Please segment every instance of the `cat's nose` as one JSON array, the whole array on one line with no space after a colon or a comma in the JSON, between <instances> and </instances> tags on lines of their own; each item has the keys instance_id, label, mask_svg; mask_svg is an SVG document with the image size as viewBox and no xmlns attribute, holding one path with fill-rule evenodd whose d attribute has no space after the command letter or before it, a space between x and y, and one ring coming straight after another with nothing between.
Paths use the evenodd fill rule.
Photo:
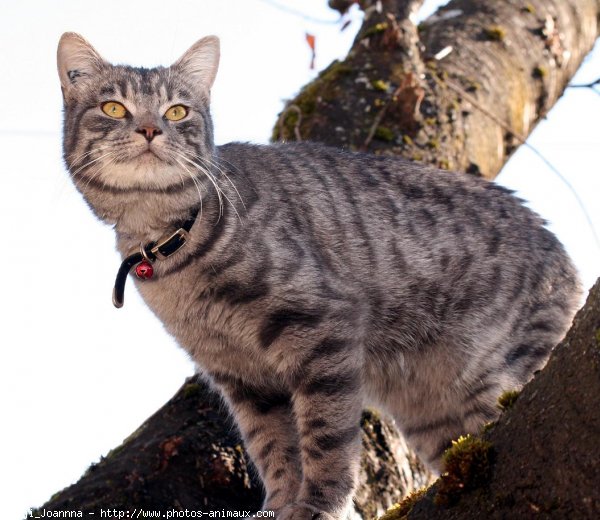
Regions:
<instances>
[{"instance_id":1,"label":"cat's nose","mask_svg":"<svg viewBox=\"0 0 600 520\"><path fill-rule=\"evenodd\" d=\"M151 142L156 135L162 134L162 131L158 128L154 126L148 125L138 127L135 131L141 134L145 137L148 142Z\"/></svg>"}]
</instances>

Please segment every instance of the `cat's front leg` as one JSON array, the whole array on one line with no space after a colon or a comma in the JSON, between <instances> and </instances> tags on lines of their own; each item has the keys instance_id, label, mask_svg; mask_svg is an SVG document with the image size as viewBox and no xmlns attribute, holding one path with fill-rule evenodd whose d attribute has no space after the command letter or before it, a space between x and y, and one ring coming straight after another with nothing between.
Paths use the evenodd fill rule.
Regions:
<instances>
[{"instance_id":1,"label":"cat's front leg","mask_svg":"<svg viewBox=\"0 0 600 520\"><path fill-rule=\"evenodd\" d=\"M351 506L353 494L356 486L360 461L360 417L363 404L362 377L360 366L360 351L346 342L326 340L315 347L313 354L309 356L302 370L302 377L293 394L293 407L296 418L300 444L303 478L296 501L281 511L278 520L309 520L316 517L323 519L340 519L346 517Z\"/></svg>"},{"instance_id":2,"label":"cat's front leg","mask_svg":"<svg viewBox=\"0 0 600 520\"><path fill-rule=\"evenodd\" d=\"M285 506L293 502L298 494L301 482L301 467L298 446L298 437L292 410L291 395L288 393L247 383L234 376L222 374L212 374L213 379L227 401L242 435L246 449L258 471L265 489L265 500L262 507L263 511L273 511L277 513Z\"/></svg>"}]
</instances>

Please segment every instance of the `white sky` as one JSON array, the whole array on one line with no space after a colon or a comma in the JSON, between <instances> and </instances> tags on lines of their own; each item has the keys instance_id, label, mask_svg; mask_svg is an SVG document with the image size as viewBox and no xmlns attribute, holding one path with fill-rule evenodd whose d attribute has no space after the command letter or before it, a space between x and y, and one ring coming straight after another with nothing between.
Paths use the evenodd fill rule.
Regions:
<instances>
[{"instance_id":1,"label":"white sky","mask_svg":"<svg viewBox=\"0 0 600 520\"><path fill-rule=\"evenodd\" d=\"M194 368L138 297L129 281L125 308L117 311L111 304L112 285L119 263L112 231L96 220L69 182L61 160L61 98L55 63L56 45L61 33L70 29L81 33L110 61L141 65L170 64L201 36L217 33L222 39L222 63L212 96L217 143L233 140L267 142L283 99L290 97L315 74L308 69L310 58L304 32L317 35L317 65L319 69L345 54L360 23L356 22L342 34L337 24L315 24L277 9L263 0L144 0L85 2L74 0L1 0L0 11L4 27L0 35L0 159L0 216L2 295L0 302L0 383L1 409L0 518L20 518L30 506L41 505L51 494L78 479L87 466L114 447L169 398ZM600 97L587 89L570 90L529 140L561 171L578 192L600 235L598 152L600 145ZM574 257L588 288L600 274L600 255L580 208L558 178L530 151L521 147L498 180L516 190L547 220ZM321 20L337 20L323 0L278 0ZM600 76L600 52L596 49L576 78L576 82L588 82ZM431 1L425 5L430 12L439 2Z\"/></svg>"}]
</instances>

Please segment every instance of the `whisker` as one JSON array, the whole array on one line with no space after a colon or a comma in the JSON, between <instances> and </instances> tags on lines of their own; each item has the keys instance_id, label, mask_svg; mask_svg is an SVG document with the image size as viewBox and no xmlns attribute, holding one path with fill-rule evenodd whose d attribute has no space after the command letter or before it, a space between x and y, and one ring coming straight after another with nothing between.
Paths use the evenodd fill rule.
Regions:
<instances>
[{"instance_id":1,"label":"whisker","mask_svg":"<svg viewBox=\"0 0 600 520\"><path fill-rule=\"evenodd\" d=\"M203 213L203 198L201 190L201 185L198 180L188 168L182 163L173 155L169 154L171 158L177 162L184 170L190 177L195 186L197 190L199 195L200 209L200 221ZM183 177L180 172L179 174L182 179L182 183L184 182Z\"/></svg>"},{"instance_id":2,"label":"whisker","mask_svg":"<svg viewBox=\"0 0 600 520\"><path fill-rule=\"evenodd\" d=\"M73 167L80 161L87 156L96 152L100 152L107 149L111 147L110 145L106 145L102 146L99 146L92 149L79 155L73 159L72 163L68 166Z\"/></svg>"},{"instance_id":3,"label":"whisker","mask_svg":"<svg viewBox=\"0 0 600 520\"><path fill-rule=\"evenodd\" d=\"M217 190L219 195L219 199L221 203L220 210L221 215L222 213L222 197L224 197L229 203L236 214L241 223L242 220L235 206L231 200L223 190L218 186L218 180L210 170L204 166L193 161L184 155L182 157L193 164L209 178Z\"/></svg>"},{"instance_id":4,"label":"whisker","mask_svg":"<svg viewBox=\"0 0 600 520\"><path fill-rule=\"evenodd\" d=\"M74 159L71 164L67 163L69 172L77 163L85 158L85 157L97 152L104 150L111 146L99 146L93 149L81 154ZM59 196L62 196L67 185L72 181L67 175L63 179L58 191Z\"/></svg>"},{"instance_id":5,"label":"whisker","mask_svg":"<svg viewBox=\"0 0 600 520\"><path fill-rule=\"evenodd\" d=\"M217 193L219 201L219 215L221 216L223 213L223 208L222 191L216 182L213 175L199 164L190 159L184 154L180 152L176 151L177 154L184 160L193 165L202 173L206 176L213 185Z\"/></svg>"},{"instance_id":6,"label":"whisker","mask_svg":"<svg viewBox=\"0 0 600 520\"><path fill-rule=\"evenodd\" d=\"M199 164L188 158L186 159L192 162L196 167L211 179L211 181L219 193L219 197L221 200L221 194L229 203L235 212L240 222L243 222L237 209L229 197L225 193L219 185L219 181L206 165L207 164ZM192 156L199 159L203 162L203 159L195 154ZM245 209L245 205L243 201L240 196L240 200ZM220 171L222 171L218 165L214 166ZM233 186L236 192L238 190ZM239 197L239 191L238 194ZM221 211L222 214L222 208Z\"/></svg>"},{"instance_id":7,"label":"whisker","mask_svg":"<svg viewBox=\"0 0 600 520\"><path fill-rule=\"evenodd\" d=\"M108 161L101 163L96 165L96 170L88 177L85 189L87 189L92 181L98 177L99 177L103 169L110 165L114 164L117 156L115 151Z\"/></svg>"},{"instance_id":8,"label":"whisker","mask_svg":"<svg viewBox=\"0 0 600 520\"><path fill-rule=\"evenodd\" d=\"M109 151L108 153L102 155L97 158L90 161L81 166L71 174L75 177L80 171L94 163L104 158L105 157L115 154L116 153L113 149L113 151Z\"/></svg>"},{"instance_id":9,"label":"whisker","mask_svg":"<svg viewBox=\"0 0 600 520\"><path fill-rule=\"evenodd\" d=\"M233 182L226 173L224 169L216 162L211 158L205 158L198 155L194 153L193 157L208 164L208 165L213 167L217 169L219 173L223 176L235 191L241 203L245 210L248 210L237 188Z\"/></svg>"}]
</instances>

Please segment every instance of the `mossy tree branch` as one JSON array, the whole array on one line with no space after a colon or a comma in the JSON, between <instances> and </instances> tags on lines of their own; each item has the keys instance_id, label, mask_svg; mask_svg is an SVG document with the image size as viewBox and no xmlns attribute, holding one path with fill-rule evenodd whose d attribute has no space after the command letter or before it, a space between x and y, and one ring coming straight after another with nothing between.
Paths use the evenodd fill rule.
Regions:
<instances>
[{"instance_id":1,"label":"mossy tree branch","mask_svg":"<svg viewBox=\"0 0 600 520\"><path fill-rule=\"evenodd\" d=\"M297 121L300 137L350 149L400 155L444 168L473 173L492 179L497 174L515 148L555 103L598 37L599 0L513 0L501 1L453 0L416 28L406 15L421 2L381 1L381 13L374 9L375 2L360 2L366 11L365 21L346 59L332 64L288 103L302 109L301 117L284 109L281 124L274 129L274 140L294 140ZM342 11L348 2L334 2Z\"/></svg>"}]
</instances>

